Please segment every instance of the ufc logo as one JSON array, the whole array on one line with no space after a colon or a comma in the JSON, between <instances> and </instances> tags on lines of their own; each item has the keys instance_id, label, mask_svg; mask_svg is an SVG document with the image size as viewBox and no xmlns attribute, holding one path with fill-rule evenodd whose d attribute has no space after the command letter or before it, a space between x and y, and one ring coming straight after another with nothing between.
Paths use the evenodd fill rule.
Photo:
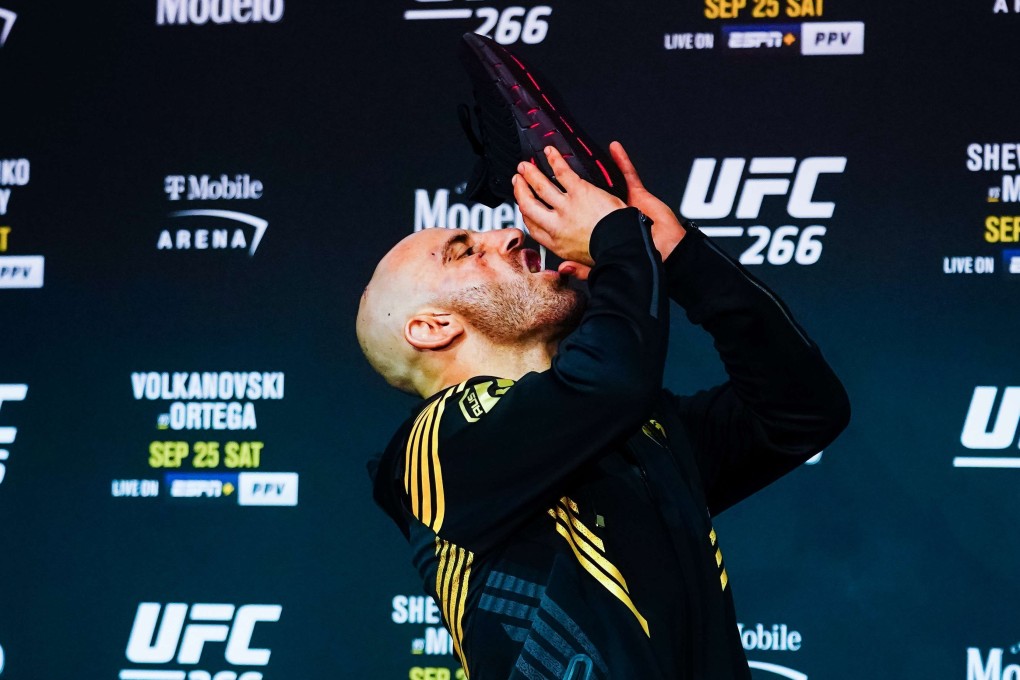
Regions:
<instances>
[{"instance_id":1,"label":"ufc logo","mask_svg":"<svg viewBox=\"0 0 1020 680\"><path fill-rule=\"evenodd\" d=\"M736 203L735 219L756 219L759 215L765 196L788 196L787 211L792 218L832 218L835 203L815 201L814 194L819 177L823 174L840 174L845 171L847 157L809 157L798 163L794 157L757 157L751 159L749 166L744 158L724 158L710 199L709 192L718 162L712 158L699 158L694 160L690 176L682 200L680 211L683 216L692 219L720 219L730 216ZM793 175L792 187L789 177L755 177L755 175ZM748 177L742 181L746 165Z\"/></svg>"},{"instance_id":2,"label":"ufc logo","mask_svg":"<svg viewBox=\"0 0 1020 680\"><path fill-rule=\"evenodd\" d=\"M961 435L961 443L969 449L1005 449L1014 443L1020 423L1020 387L1005 387L993 425L992 420L993 409L998 392L998 387L980 386L975 389Z\"/></svg>"},{"instance_id":3,"label":"ufc logo","mask_svg":"<svg viewBox=\"0 0 1020 680\"><path fill-rule=\"evenodd\" d=\"M226 642L225 659L229 664L243 666L263 666L268 665L271 649L252 649L250 645L255 626L260 622L277 622L283 608L279 605L245 605L238 608L230 604L195 604L191 606L181 603L170 603L166 605L157 630L161 607L159 603L146 602L139 605L126 650L126 657L133 663L167 663L174 659L182 665L199 663L206 642Z\"/></svg>"}]
</instances>

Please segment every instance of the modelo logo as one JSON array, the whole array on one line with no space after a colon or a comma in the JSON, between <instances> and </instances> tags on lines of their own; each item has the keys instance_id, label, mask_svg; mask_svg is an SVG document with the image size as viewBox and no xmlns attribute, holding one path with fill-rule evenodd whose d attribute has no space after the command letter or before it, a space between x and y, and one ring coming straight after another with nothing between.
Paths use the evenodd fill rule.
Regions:
<instances>
[{"instance_id":1,"label":"modelo logo","mask_svg":"<svg viewBox=\"0 0 1020 680\"><path fill-rule=\"evenodd\" d=\"M819 177L823 174L840 174L845 171L847 157L809 157L798 163L793 157L757 157L751 159L749 165L744 158L729 158L723 159L711 200L708 196L717 162L714 158L698 158L694 160L690 176L683 197L680 211L686 217L692 219L721 219L730 215L736 202L735 217L739 219L754 219L758 217L765 196L788 196L787 211L791 217L808 219L833 217L834 202L814 202L813 197ZM791 180L783 177L757 178L750 177L741 182L746 165L749 175L794 175L791 189Z\"/></svg>"},{"instance_id":2,"label":"modelo logo","mask_svg":"<svg viewBox=\"0 0 1020 680\"><path fill-rule=\"evenodd\" d=\"M431 197L426 189L416 189L415 194L415 207L414 228L415 232L430 228L443 228L468 230L482 232L513 227L524 230L523 218L516 204L503 203L495 208L491 208L480 203L470 205L463 203L450 203L450 191L446 189L438 189Z\"/></svg>"},{"instance_id":3,"label":"modelo logo","mask_svg":"<svg viewBox=\"0 0 1020 680\"><path fill-rule=\"evenodd\" d=\"M1020 422L1020 387L1005 387L993 423L993 412L998 390L995 386L980 386L975 389L961 435L961 442L967 449L1004 449L1012 445L1015 440Z\"/></svg>"},{"instance_id":4,"label":"modelo logo","mask_svg":"<svg viewBox=\"0 0 1020 680\"><path fill-rule=\"evenodd\" d=\"M284 12L284 0L158 0L156 25L202 25L211 20L214 24L277 22L282 19Z\"/></svg>"},{"instance_id":5,"label":"modelo logo","mask_svg":"<svg viewBox=\"0 0 1020 680\"><path fill-rule=\"evenodd\" d=\"M146 602L139 605L126 649L126 659L135 664L167 664L175 661L182 666L195 665L200 662L206 643L226 642L224 658L228 664L236 666L267 666L272 650L251 647L251 640L257 623L278 622L282 611L281 605L252 604L235 608L232 604L198 604L168 603L163 607L160 603ZM255 671L237 673L229 670L211 674L205 671L195 670L188 673L188 680L263 680L263 673ZM124 669L119 674L120 680L138 680L155 677L152 670L138 670ZM178 672L173 676L183 680L184 672ZM157 628L161 609L164 613Z\"/></svg>"},{"instance_id":6,"label":"modelo logo","mask_svg":"<svg viewBox=\"0 0 1020 680\"><path fill-rule=\"evenodd\" d=\"M981 651L977 648L967 648L967 680L1020 680L1020 665L1012 664L1002 667L1004 650L1000 648L991 648L986 660L982 660Z\"/></svg>"}]
</instances>

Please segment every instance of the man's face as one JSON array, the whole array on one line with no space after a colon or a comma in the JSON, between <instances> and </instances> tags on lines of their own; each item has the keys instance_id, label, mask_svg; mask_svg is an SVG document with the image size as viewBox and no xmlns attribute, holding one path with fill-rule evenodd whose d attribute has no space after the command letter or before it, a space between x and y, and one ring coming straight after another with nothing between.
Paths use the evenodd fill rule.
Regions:
<instances>
[{"instance_id":1,"label":"man's face","mask_svg":"<svg viewBox=\"0 0 1020 680\"><path fill-rule=\"evenodd\" d=\"M554 271L542 270L539 252L523 247L524 237L519 229L507 229L480 233L465 231L443 231L440 239L430 235L429 256L434 266L427 269L435 278L430 282L436 295L435 304L461 316L473 327L495 342L509 344L532 338L558 339L577 326L584 303L583 296L568 285L567 279Z\"/></svg>"}]
</instances>

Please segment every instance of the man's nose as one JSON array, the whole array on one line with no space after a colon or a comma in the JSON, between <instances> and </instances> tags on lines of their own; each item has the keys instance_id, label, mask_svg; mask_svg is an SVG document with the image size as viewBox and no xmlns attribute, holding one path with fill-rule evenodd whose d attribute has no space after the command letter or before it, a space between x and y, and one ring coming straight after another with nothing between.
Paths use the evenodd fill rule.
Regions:
<instances>
[{"instance_id":1,"label":"man's nose","mask_svg":"<svg viewBox=\"0 0 1020 680\"><path fill-rule=\"evenodd\" d=\"M524 244L524 234L520 229L514 228L510 228L491 232L496 235L502 252L509 252L519 248Z\"/></svg>"}]
</instances>

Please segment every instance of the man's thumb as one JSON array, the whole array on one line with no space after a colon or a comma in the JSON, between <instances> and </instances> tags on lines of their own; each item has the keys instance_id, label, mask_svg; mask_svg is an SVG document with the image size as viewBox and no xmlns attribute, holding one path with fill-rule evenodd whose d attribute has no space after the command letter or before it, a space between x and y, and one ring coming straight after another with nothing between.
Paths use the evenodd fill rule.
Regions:
<instances>
[{"instance_id":1,"label":"man's thumb","mask_svg":"<svg viewBox=\"0 0 1020 680\"><path fill-rule=\"evenodd\" d=\"M575 278L581 281L587 281L591 268L586 265L571 261L563 261L558 267L558 273Z\"/></svg>"}]
</instances>

